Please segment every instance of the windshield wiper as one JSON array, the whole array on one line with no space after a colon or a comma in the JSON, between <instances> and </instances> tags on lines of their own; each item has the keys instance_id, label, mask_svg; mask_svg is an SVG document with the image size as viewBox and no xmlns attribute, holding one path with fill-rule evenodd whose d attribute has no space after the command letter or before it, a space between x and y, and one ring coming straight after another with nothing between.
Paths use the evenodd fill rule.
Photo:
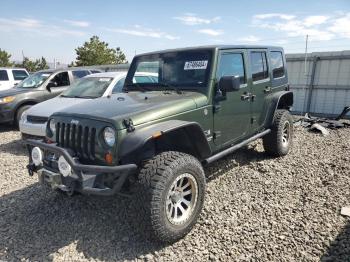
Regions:
<instances>
[{"instance_id":1,"label":"windshield wiper","mask_svg":"<svg viewBox=\"0 0 350 262\"><path fill-rule=\"evenodd\" d=\"M73 96L61 95L61 97L70 98L87 98L85 99L94 98L98 98L95 96L79 96L77 95Z\"/></svg>"},{"instance_id":2,"label":"windshield wiper","mask_svg":"<svg viewBox=\"0 0 350 262\"><path fill-rule=\"evenodd\" d=\"M182 90L181 91L178 87L168 84L170 83L161 82L157 84L160 84L158 85L165 87L170 88L170 89L175 91L177 94L181 94L183 93Z\"/></svg>"},{"instance_id":3,"label":"windshield wiper","mask_svg":"<svg viewBox=\"0 0 350 262\"><path fill-rule=\"evenodd\" d=\"M131 83L133 84L128 84L124 86L127 87L134 87L138 88L141 92L145 92L150 90L148 89L144 87L143 87L137 83ZM127 88L126 91L129 91Z\"/></svg>"}]
</instances>

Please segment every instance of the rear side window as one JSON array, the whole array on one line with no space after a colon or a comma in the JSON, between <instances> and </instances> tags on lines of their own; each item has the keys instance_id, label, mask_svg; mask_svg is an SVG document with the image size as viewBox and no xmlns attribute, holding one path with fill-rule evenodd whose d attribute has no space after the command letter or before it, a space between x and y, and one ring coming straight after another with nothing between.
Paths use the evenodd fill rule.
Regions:
<instances>
[{"instance_id":1,"label":"rear side window","mask_svg":"<svg viewBox=\"0 0 350 262\"><path fill-rule=\"evenodd\" d=\"M268 69L267 64L266 53L264 52L251 52L250 57L251 63L252 77L253 81L257 81L261 80L269 78L268 77Z\"/></svg>"},{"instance_id":2,"label":"rear side window","mask_svg":"<svg viewBox=\"0 0 350 262\"><path fill-rule=\"evenodd\" d=\"M91 72L92 74L97 73L101 73L101 71L95 70L91 70Z\"/></svg>"},{"instance_id":3,"label":"rear side window","mask_svg":"<svg viewBox=\"0 0 350 262\"><path fill-rule=\"evenodd\" d=\"M243 54L239 53L225 53L221 55L218 70L217 77L220 78L223 76L236 76L240 78L240 83L242 84L246 83L246 79L244 65Z\"/></svg>"},{"instance_id":4,"label":"rear side window","mask_svg":"<svg viewBox=\"0 0 350 262\"><path fill-rule=\"evenodd\" d=\"M115 85L113 88L112 93L115 94L113 93L118 93L122 92L122 89L124 85L125 80L125 76L124 78L120 79Z\"/></svg>"},{"instance_id":5,"label":"rear side window","mask_svg":"<svg viewBox=\"0 0 350 262\"><path fill-rule=\"evenodd\" d=\"M19 81L21 81L28 77L28 75L26 71L22 70L12 70L12 72L14 80Z\"/></svg>"},{"instance_id":6,"label":"rear side window","mask_svg":"<svg viewBox=\"0 0 350 262\"><path fill-rule=\"evenodd\" d=\"M74 79L82 78L83 77L89 74L89 72L85 70L80 70L82 71L72 71L72 72Z\"/></svg>"},{"instance_id":7,"label":"rear side window","mask_svg":"<svg viewBox=\"0 0 350 262\"><path fill-rule=\"evenodd\" d=\"M273 78L279 78L284 76L285 72L283 60L283 56L282 52L278 51L271 51L270 54L271 66L272 70Z\"/></svg>"},{"instance_id":8,"label":"rear side window","mask_svg":"<svg viewBox=\"0 0 350 262\"><path fill-rule=\"evenodd\" d=\"M6 70L0 70L0 81L8 81L9 80L8 75Z\"/></svg>"}]
</instances>

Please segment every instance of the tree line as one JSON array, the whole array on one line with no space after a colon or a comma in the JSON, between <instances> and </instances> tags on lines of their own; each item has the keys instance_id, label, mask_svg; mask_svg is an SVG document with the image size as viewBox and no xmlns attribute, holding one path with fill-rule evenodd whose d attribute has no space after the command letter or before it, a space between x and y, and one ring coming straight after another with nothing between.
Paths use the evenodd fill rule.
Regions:
<instances>
[{"instance_id":1,"label":"tree line","mask_svg":"<svg viewBox=\"0 0 350 262\"><path fill-rule=\"evenodd\" d=\"M123 64L128 62L125 55L119 47L115 48L110 48L108 43L100 40L98 36L92 36L92 37L81 46L80 46L75 49L76 55L76 59L69 64L70 67L75 66L88 66L110 64ZM11 54L4 50L0 49L0 67L17 67L26 68L29 72L34 72L39 70L48 69L49 67L45 58L41 57L40 59L32 60L27 57L24 57L22 63L15 63L11 61Z\"/></svg>"}]
</instances>

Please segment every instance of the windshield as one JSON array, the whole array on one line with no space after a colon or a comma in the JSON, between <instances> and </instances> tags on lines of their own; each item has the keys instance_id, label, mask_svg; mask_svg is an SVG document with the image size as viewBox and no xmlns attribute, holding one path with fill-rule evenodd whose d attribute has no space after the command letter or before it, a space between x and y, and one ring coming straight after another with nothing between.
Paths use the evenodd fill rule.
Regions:
<instances>
[{"instance_id":1,"label":"windshield","mask_svg":"<svg viewBox=\"0 0 350 262\"><path fill-rule=\"evenodd\" d=\"M101 97L104 93L112 81L114 79L110 77L88 77L86 78L82 78L73 83L69 89L64 92L63 92L61 96L65 97L86 98L94 98Z\"/></svg>"},{"instance_id":2,"label":"windshield","mask_svg":"<svg viewBox=\"0 0 350 262\"><path fill-rule=\"evenodd\" d=\"M192 50L188 51L171 52L147 55L136 57L133 61L125 82L126 91L132 89L133 87L146 90L161 89L171 89L175 87L182 89L202 89L207 86L211 67L212 51L210 50ZM142 81L131 81L140 74L150 75Z\"/></svg>"},{"instance_id":3,"label":"windshield","mask_svg":"<svg viewBox=\"0 0 350 262\"><path fill-rule=\"evenodd\" d=\"M17 85L16 87L23 88L36 88L40 86L52 73L53 72L38 72L32 75L31 75Z\"/></svg>"}]
</instances>

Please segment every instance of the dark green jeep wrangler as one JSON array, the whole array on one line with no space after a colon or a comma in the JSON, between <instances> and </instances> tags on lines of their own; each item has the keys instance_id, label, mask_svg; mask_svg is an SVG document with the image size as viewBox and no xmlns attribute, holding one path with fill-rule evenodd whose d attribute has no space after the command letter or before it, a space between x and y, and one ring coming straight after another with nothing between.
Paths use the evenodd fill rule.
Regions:
<instances>
[{"instance_id":1,"label":"dark green jeep wrangler","mask_svg":"<svg viewBox=\"0 0 350 262\"><path fill-rule=\"evenodd\" d=\"M53 189L71 194L75 192L94 195L112 195L118 193L134 193L139 204L139 212L150 235L161 241L173 242L187 234L196 222L204 203L206 179L202 166L229 154L252 141L262 137L266 153L276 156L283 156L289 152L292 141L292 119L289 110L293 103L293 94L289 90L285 58L282 48L261 46L207 46L163 51L139 55L134 58L125 81L123 93L113 95L70 107L64 111L53 114L48 121L46 141L27 140L30 155L29 174L38 173L40 182L50 185ZM152 77L136 83L133 76L140 72L148 72Z\"/></svg>"}]
</instances>

